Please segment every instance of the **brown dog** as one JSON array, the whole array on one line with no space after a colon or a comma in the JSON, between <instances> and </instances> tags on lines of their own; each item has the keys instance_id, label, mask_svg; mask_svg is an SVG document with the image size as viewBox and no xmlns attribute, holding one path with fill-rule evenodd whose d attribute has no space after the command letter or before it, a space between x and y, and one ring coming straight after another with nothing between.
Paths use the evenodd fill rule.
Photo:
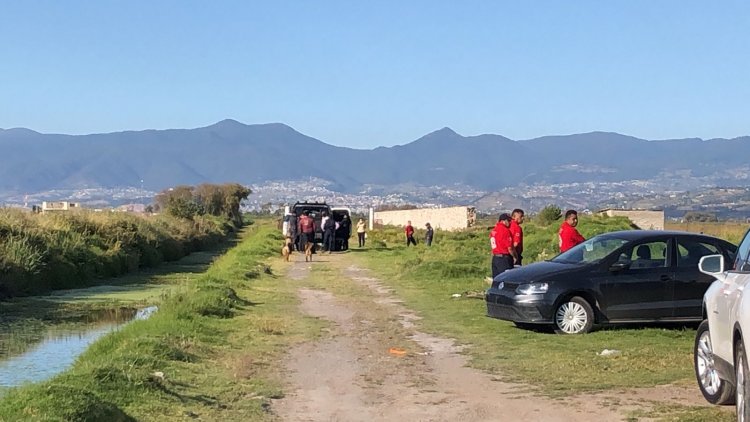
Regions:
<instances>
[{"instance_id":1,"label":"brown dog","mask_svg":"<svg viewBox=\"0 0 750 422\"><path fill-rule=\"evenodd\" d=\"M305 259L306 262L312 262L312 251L313 243L308 241L305 245L304 247Z\"/></svg>"},{"instance_id":2,"label":"brown dog","mask_svg":"<svg viewBox=\"0 0 750 422\"><path fill-rule=\"evenodd\" d=\"M291 247L292 245L291 238L286 236L284 246L282 247L281 252L283 259L288 262L290 261Z\"/></svg>"}]
</instances>

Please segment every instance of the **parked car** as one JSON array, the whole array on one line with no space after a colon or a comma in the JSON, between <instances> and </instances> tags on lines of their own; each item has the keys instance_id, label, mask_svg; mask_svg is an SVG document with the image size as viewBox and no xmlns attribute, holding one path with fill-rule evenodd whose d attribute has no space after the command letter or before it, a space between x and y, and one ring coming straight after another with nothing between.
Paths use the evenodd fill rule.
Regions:
<instances>
[{"instance_id":1,"label":"parked car","mask_svg":"<svg viewBox=\"0 0 750 422\"><path fill-rule=\"evenodd\" d=\"M596 236L548 261L540 262L506 271L495 277L485 296L488 316L511 321L520 326L552 325L558 333L570 334L587 333L596 324L609 324L658 321L667 322L702 321L702 296L714 278L699 271L698 263L702 256L717 254L733 260L737 247L724 240L705 235L682 232L632 230L614 232Z\"/></svg>"},{"instance_id":2,"label":"parked car","mask_svg":"<svg viewBox=\"0 0 750 422\"><path fill-rule=\"evenodd\" d=\"M744 290L750 283L750 230L740 244L734 260L727 260L725 255L711 255L702 258L699 264L700 271L717 279L706 292L704 298L703 315L706 319L702 322L697 331L694 347L694 367L699 387L706 400L715 404L723 404L736 403L737 421L750 421L750 373L748 363L748 352L750 345L750 295L745 295ZM725 262L731 262L730 268L725 268Z\"/></svg>"}]
</instances>

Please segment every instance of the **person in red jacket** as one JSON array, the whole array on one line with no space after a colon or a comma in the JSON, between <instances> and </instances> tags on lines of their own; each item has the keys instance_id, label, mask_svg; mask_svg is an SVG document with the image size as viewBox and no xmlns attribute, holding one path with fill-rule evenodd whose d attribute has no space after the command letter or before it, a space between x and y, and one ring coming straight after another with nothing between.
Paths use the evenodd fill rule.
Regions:
<instances>
[{"instance_id":1,"label":"person in red jacket","mask_svg":"<svg viewBox=\"0 0 750 422\"><path fill-rule=\"evenodd\" d=\"M562 224L559 230L559 241L560 253L564 252L585 241L586 239L579 233L575 227L577 226L578 222L577 212L574 210L568 210L565 215L565 220Z\"/></svg>"},{"instance_id":2,"label":"person in red jacket","mask_svg":"<svg viewBox=\"0 0 750 422\"><path fill-rule=\"evenodd\" d=\"M516 252L513 243L512 235L509 229L511 218L506 212L499 216L497 223L490 233L490 245L492 249L492 278L506 270L512 268L517 260Z\"/></svg>"},{"instance_id":3,"label":"person in red jacket","mask_svg":"<svg viewBox=\"0 0 750 422\"><path fill-rule=\"evenodd\" d=\"M313 251L315 239L314 232L315 232L314 221L309 215L309 213L306 209L301 216L298 221L298 232L300 235L300 242L298 250L303 251L306 243L309 242L313 243Z\"/></svg>"},{"instance_id":4,"label":"person in red jacket","mask_svg":"<svg viewBox=\"0 0 750 422\"><path fill-rule=\"evenodd\" d=\"M411 245L409 244L414 244L416 247L416 241L414 238L414 229L411 223L411 221L407 221L407 224L405 228L405 233L406 237L407 247Z\"/></svg>"},{"instance_id":5,"label":"person in red jacket","mask_svg":"<svg viewBox=\"0 0 750 422\"><path fill-rule=\"evenodd\" d=\"M513 245L516 251L517 259L513 266L521 266L523 257L522 255L523 251L523 231L520 225L524 223L524 218L525 212L521 209L514 209L511 214L511 220L509 229L511 233L513 241Z\"/></svg>"}]
</instances>

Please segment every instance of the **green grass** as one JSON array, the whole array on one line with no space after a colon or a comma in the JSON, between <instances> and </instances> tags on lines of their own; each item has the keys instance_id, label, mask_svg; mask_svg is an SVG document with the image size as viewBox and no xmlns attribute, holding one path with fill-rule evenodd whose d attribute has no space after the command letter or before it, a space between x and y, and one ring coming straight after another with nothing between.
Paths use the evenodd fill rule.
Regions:
<instances>
[{"instance_id":1,"label":"green grass","mask_svg":"<svg viewBox=\"0 0 750 422\"><path fill-rule=\"evenodd\" d=\"M479 298L487 286L482 278L489 273L490 259L485 230L481 228L465 232L440 234L432 248L406 248L390 239L397 240L400 232L394 229L369 233L376 245L398 245L390 248L375 247L366 254L354 254L377 272L385 283L394 288L396 293L424 317L423 326L431 332L456 338L462 343L471 345L468 351L473 366L502 375L505 379L535 385L544 393L555 396L628 387L640 387L671 383L693 384L692 353L694 329L677 327L627 328L608 329L581 336L565 336L516 328L512 323L488 318L484 301L463 296L458 299L450 297L456 293L474 292ZM546 257L555 247L556 225L546 227L527 224L525 228L527 263ZM587 238L599 233L627 228L628 223L620 218L582 218L579 228ZM596 354L605 349L621 350L620 356L601 357Z\"/></svg>"},{"instance_id":2,"label":"green grass","mask_svg":"<svg viewBox=\"0 0 750 422\"><path fill-rule=\"evenodd\" d=\"M640 410L632 412L627 421L650 420L657 420L661 422L736 422L736 415L732 410L733 406L726 406L704 407L656 404L651 410Z\"/></svg>"},{"instance_id":3,"label":"green grass","mask_svg":"<svg viewBox=\"0 0 750 422\"><path fill-rule=\"evenodd\" d=\"M174 261L192 252L209 248L227 238L235 229L228 219L209 216L197 216L190 220L171 217L167 215L149 216L124 213L99 213L84 210L69 212L42 214L28 213L11 209L0 209L0 295L0 299L46 293L53 290L77 288L95 285L97 280L130 273L140 268L154 267L163 262Z\"/></svg>"},{"instance_id":4,"label":"green grass","mask_svg":"<svg viewBox=\"0 0 750 422\"><path fill-rule=\"evenodd\" d=\"M240 243L212 264L208 271L189 282L184 291L175 292L166 297L158 312L147 321L137 321L101 339L82 355L70 370L46 382L10 391L0 402L0 420L90 421L99 420L182 420L198 417L204 420L262 420L268 418L266 411L270 398L282 396L282 392L274 371L288 344L311 338L319 331L320 322L300 316L293 299L294 285L279 283L278 277L261 272L260 276L249 279L246 274L257 269L268 256L277 254L281 239L277 229L269 224L260 224L246 230Z\"/></svg>"}]
</instances>

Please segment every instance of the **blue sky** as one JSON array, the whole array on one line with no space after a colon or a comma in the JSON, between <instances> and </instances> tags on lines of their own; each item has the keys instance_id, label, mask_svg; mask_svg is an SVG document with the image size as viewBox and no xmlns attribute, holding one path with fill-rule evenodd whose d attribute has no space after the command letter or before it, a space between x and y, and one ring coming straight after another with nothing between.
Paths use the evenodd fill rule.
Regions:
<instances>
[{"instance_id":1,"label":"blue sky","mask_svg":"<svg viewBox=\"0 0 750 422\"><path fill-rule=\"evenodd\" d=\"M649 139L750 136L750 1L471 1L280 1L30 1L0 0L0 128L26 127L43 132L79 134L128 130L201 127L229 117L245 123L281 122L330 144L360 148L403 144L447 125L463 135L494 133L517 139L600 130L618 132Z\"/></svg>"}]
</instances>

